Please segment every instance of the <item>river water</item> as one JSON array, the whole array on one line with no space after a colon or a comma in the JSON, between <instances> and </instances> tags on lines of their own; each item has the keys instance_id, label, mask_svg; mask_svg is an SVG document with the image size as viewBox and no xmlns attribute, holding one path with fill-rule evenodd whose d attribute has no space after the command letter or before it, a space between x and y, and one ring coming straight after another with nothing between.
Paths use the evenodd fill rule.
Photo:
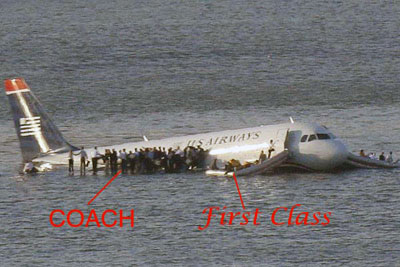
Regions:
<instances>
[{"instance_id":1,"label":"river water","mask_svg":"<svg viewBox=\"0 0 400 267\"><path fill-rule=\"evenodd\" d=\"M398 92L400 81L400 3L396 1L330 1L324 0L302 1L179 1L173 0L127 1L17 1L5 0L0 2L0 78L24 77L64 135L72 144L90 146L115 144L140 140L143 134L150 139L287 122L291 115L296 121L315 122L328 126L354 153L362 148L369 152L394 151L395 158L400 157L400 96ZM162 265L194 266L211 265L245 266L256 265L311 265L400 266L400 216L397 209L400 192L400 170L356 170L334 173L283 173L237 179L247 211L260 210L259 224L221 226L216 219L204 232L197 229L207 221L203 209L214 205L235 212L243 210L233 179L207 177L203 174L185 174L120 176L88 207L87 202L112 178L101 173L97 176L68 176L66 168L34 176L19 175L21 157L8 102L3 92L0 102L0 260L1 266ZM135 227L97 228L94 224L87 228L51 227L48 214L55 209L81 209L87 216L91 208L101 213L104 209L135 210ZM269 218L276 207L290 207L295 204L302 204L294 212L332 212L328 226L274 226Z\"/></svg>"}]
</instances>

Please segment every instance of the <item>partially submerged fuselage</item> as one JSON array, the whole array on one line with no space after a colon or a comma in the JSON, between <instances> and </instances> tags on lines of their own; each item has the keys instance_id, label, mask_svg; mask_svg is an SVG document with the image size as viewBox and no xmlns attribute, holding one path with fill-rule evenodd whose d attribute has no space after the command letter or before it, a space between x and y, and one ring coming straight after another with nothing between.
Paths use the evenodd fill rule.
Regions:
<instances>
[{"instance_id":1,"label":"partially submerged fuselage","mask_svg":"<svg viewBox=\"0 0 400 267\"><path fill-rule=\"evenodd\" d=\"M217 159L218 165L222 166L228 161L232 159L238 160L242 163L247 162L253 162L258 160L261 151L268 153L271 139L274 150L272 156L284 150L285 146L290 152L290 157L287 163L295 167L300 167L315 170L329 170L340 166L347 158L348 152L344 144L338 139L326 128L317 124L299 123L287 123L282 124L216 132L169 138L165 139L128 143L112 146L98 147L98 151L102 154L108 149L114 149L118 151L124 149L128 152L137 149L160 147L164 148L183 149L188 146L196 147L200 146L209 152L206 161L207 166L215 159ZM35 162L49 162L55 164L67 164L68 153L55 153L32 160ZM86 149L89 155L94 149ZM74 162L79 163L78 155Z\"/></svg>"},{"instance_id":2,"label":"partially submerged fuselage","mask_svg":"<svg viewBox=\"0 0 400 267\"><path fill-rule=\"evenodd\" d=\"M102 154L108 149L132 151L136 149L160 147L167 149L183 149L189 146L202 148L208 151L205 164L207 165L216 160L221 165L232 159L238 160L242 163L257 161L262 150L266 155L273 146L273 156L283 151L287 147L289 154L284 164L312 170L329 170L337 167L344 163L348 156L348 152L344 144L331 133L327 128L314 123L290 123L208 133L169 138L160 140L145 141L112 146L99 147L98 151ZM68 143L46 113L39 101L22 78L5 80L5 91L9 100L24 162L30 162L60 164L68 164L68 152L72 150L78 152L79 149ZM79 156L75 156L75 163L79 164ZM87 149L89 156L94 149Z\"/></svg>"}]
</instances>

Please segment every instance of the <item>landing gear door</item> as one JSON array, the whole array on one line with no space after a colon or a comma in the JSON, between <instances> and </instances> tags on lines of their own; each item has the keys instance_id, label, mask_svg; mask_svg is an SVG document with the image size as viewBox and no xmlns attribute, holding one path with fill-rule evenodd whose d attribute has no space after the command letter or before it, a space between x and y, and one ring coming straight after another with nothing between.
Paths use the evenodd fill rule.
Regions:
<instances>
[{"instance_id":1,"label":"landing gear door","mask_svg":"<svg viewBox=\"0 0 400 267\"><path fill-rule=\"evenodd\" d=\"M287 148L289 128L285 128L287 129L279 129L275 138L274 143L276 153L280 153L282 151L286 148Z\"/></svg>"}]
</instances>

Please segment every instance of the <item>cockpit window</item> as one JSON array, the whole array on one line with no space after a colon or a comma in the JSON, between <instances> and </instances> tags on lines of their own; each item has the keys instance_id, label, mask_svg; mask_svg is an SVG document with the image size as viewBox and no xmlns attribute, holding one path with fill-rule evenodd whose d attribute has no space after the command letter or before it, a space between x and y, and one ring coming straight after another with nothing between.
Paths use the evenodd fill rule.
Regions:
<instances>
[{"instance_id":1,"label":"cockpit window","mask_svg":"<svg viewBox=\"0 0 400 267\"><path fill-rule=\"evenodd\" d=\"M317 139L316 135L312 134L312 136L311 134L308 140L308 142L310 142Z\"/></svg>"},{"instance_id":2,"label":"cockpit window","mask_svg":"<svg viewBox=\"0 0 400 267\"><path fill-rule=\"evenodd\" d=\"M330 139L330 136L327 134L323 134L319 133L321 134L317 134L317 136L319 140L323 140Z\"/></svg>"},{"instance_id":3,"label":"cockpit window","mask_svg":"<svg viewBox=\"0 0 400 267\"><path fill-rule=\"evenodd\" d=\"M301 142L306 142L306 141L308 137L308 135L303 135L301 139Z\"/></svg>"}]
</instances>

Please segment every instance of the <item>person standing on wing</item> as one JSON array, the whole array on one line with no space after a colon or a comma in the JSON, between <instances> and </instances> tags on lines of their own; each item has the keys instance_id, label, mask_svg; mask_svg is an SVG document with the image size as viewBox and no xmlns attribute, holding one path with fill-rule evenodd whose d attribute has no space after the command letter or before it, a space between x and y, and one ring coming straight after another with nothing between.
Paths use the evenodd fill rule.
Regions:
<instances>
[{"instance_id":1,"label":"person standing on wing","mask_svg":"<svg viewBox=\"0 0 400 267\"><path fill-rule=\"evenodd\" d=\"M119 153L119 157L121 160L121 165L122 173L126 173L127 171L127 158L126 149L124 149L121 151L120 149Z\"/></svg>"},{"instance_id":2,"label":"person standing on wing","mask_svg":"<svg viewBox=\"0 0 400 267\"><path fill-rule=\"evenodd\" d=\"M73 163L74 165L73 155L73 151L71 150L70 149L68 158L69 168L69 174L73 174L74 172L74 168Z\"/></svg>"},{"instance_id":3,"label":"person standing on wing","mask_svg":"<svg viewBox=\"0 0 400 267\"><path fill-rule=\"evenodd\" d=\"M88 156L86 151L85 151L83 146L82 145L80 152L76 154L73 154L77 156L79 155L81 156L80 165L80 175L86 175L86 163Z\"/></svg>"},{"instance_id":4,"label":"person standing on wing","mask_svg":"<svg viewBox=\"0 0 400 267\"><path fill-rule=\"evenodd\" d=\"M105 152L103 159L105 167L105 172L108 176L110 169L110 163L111 153L109 149L106 149Z\"/></svg>"},{"instance_id":5,"label":"person standing on wing","mask_svg":"<svg viewBox=\"0 0 400 267\"><path fill-rule=\"evenodd\" d=\"M103 156L98 152L97 147L94 147L94 151L91 153L92 163L93 171L93 175L97 174L97 167L98 159L99 159Z\"/></svg>"},{"instance_id":6,"label":"person standing on wing","mask_svg":"<svg viewBox=\"0 0 400 267\"><path fill-rule=\"evenodd\" d=\"M115 174L117 171L117 162L118 158L117 153L115 149L112 149L112 154L111 152L110 158L111 170L112 174Z\"/></svg>"}]
</instances>

